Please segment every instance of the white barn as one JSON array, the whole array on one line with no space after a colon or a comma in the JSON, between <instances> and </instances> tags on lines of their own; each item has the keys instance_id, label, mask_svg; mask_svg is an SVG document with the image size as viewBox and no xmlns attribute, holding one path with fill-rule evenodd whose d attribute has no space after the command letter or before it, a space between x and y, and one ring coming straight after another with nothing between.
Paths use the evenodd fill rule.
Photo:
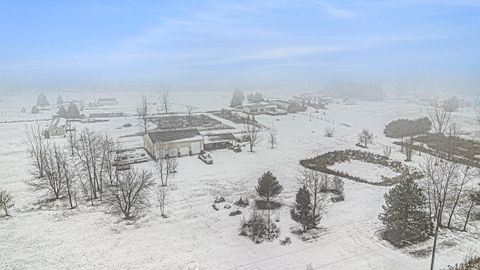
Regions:
<instances>
[{"instance_id":1,"label":"white barn","mask_svg":"<svg viewBox=\"0 0 480 270\"><path fill-rule=\"evenodd\" d=\"M169 156L185 156L199 154L204 148L204 144L203 137L197 129L189 129L185 130L176 130L160 131L148 132L144 137L144 148L155 160L158 156L162 149L169 149Z\"/></svg>"}]
</instances>

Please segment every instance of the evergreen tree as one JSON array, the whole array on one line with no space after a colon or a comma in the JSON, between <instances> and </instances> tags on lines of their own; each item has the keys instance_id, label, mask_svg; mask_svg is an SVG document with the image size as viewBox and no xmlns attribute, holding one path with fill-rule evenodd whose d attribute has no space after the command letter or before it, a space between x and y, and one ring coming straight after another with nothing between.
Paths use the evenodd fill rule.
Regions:
<instances>
[{"instance_id":1,"label":"evergreen tree","mask_svg":"<svg viewBox=\"0 0 480 270\"><path fill-rule=\"evenodd\" d=\"M241 106L243 101L245 98L244 93L240 90L235 90L233 94L233 96L230 105L232 107Z\"/></svg>"},{"instance_id":2,"label":"evergreen tree","mask_svg":"<svg viewBox=\"0 0 480 270\"><path fill-rule=\"evenodd\" d=\"M62 117L66 117L67 113L67 112L64 106L59 106L59 108L57 112L58 115Z\"/></svg>"},{"instance_id":3,"label":"evergreen tree","mask_svg":"<svg viewBox=\"0 0 480 270\"><path fill-rule=\"evenodd\" d=\"M31 113L32 114L38 114L39 113L39 109L35 106L32 106Z\"/></svg>"},{"instance_id":4,"label":"evergreen tree","mask_svg":"<svg viewBox=\"0 0 480 270\"><path fill-rule=\"evenodd\" d=\"M66 112L67 119L68 118L78 118L80 116L80 112L78 108L75 104L76 103L71 102L70 103Z\"/></svg>"},{"instance_id":5,"label":"evergreen tree","mask_svg":"<svg viewBox=\"0 0 480 270\"><path fill-rule=\"evenodd\" d=\"M302 225L304 233L312 226L312 222L311 213L312 207L310 198L310 194L307 188L303 185L298 191L296 195L296 201L294 206L290 212L292 220L293 220Z\"/></svg>"},{"instance_id":6,"label":"evergreen tree","mask_svg":"<svg viewBox=\"0 0 480 270\"><path fill-rule=\"evenodd\" d=\"M401 246L411 243L416 243L425 240L428 236L430 223L429 220L429 215L424 208L426 204L426 198L422 190L413 179L409 178L402 181L384 195L385 201L385 205L381 207L384 209L384 213L380 214L379 218L385 226L383 237L394 245Z\"/></svg>"},{"instance_id":7,"label":"evergreen tree","mask_svg":"<svg viewBox=\"0 0 480 270\"><path fill-rule=\"evenodd\" d=\"M264 173L261 178L258 179L258 186L255 188L258 195L266 198L267 206L269 209L270 207L270 198L272 198L278 196L281 192L283 188L279 182L278 183L277 179L272 173L268 171L268 172Z\"/></svg>"}]
</instances>

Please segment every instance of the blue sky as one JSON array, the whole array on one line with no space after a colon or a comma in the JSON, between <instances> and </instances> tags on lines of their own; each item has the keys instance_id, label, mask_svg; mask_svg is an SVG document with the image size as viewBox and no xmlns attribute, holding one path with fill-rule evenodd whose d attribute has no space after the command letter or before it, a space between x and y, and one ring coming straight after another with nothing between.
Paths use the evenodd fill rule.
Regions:
<instances>
[{"instance_id":1,"label":"blue sky","mask_svg":"<svg viewBox=\"0 0 480 270\"><path fill-rule=\"evenodd\" d=\"M374 82L402 81L452 81L467 84L480 81L480 0L444 1L440 0L410 1L309 1L305 0L223 1L40 1L0 0L0 87L46 88L105 87L153 87L161 85L192 87L199 85L257 86L268 85L297 85L317 87L327 80L338 79Z\"/></svg>"}]
</instances>

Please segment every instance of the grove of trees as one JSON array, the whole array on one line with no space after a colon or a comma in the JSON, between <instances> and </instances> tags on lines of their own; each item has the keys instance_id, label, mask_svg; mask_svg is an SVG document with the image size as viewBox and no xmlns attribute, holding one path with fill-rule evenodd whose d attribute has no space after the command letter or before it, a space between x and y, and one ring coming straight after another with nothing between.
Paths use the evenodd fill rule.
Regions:
<instances>
[{"instance_id":1,"label":"grove of trees","mask_svg":"<svg viewBox=\"0 0 480 270\"><path fill-rule=\"evenodd\" d=\"M432 126L430 119L425 117L413 120L405 119L401 119L395 120L386 125L384 132L385 136L391 138L397 138L402 140L403 143L405 137L409 138L408 142L410 146L414 144L414 137L420 135L428 133L431 130ZM407 161L410 161L412 156L412 148L407 148L405 152ZM403 144L400 146L402 147L401 151L403 151Z\"/></svg>"},{"instance_id":2,"label":"grove of trees","mask_svg":"<svg viewBox=\"0 0 480 270\"><path fill-rule=\"evenodd\" d=\"M241 106L245 98L244 93L240 90L236 90L233 92L233 96L230 103L230 107L234 107Z\"/></svg>"}]
</instances>

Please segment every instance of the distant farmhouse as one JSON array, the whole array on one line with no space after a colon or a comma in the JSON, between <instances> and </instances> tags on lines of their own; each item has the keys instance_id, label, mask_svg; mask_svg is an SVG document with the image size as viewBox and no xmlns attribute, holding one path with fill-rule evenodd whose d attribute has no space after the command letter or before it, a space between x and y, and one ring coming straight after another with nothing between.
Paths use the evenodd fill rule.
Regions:
<instances>
[{"instance_id":1,"label":"distant farmhouse","mask_svg":"<svg viewBox=\"0 0 480 270\"><path fill-rule=\"evenodd\" d=\"M169 149L170 153L167 154L170 156L185 156L199 154L204 148L204 140L198 129L188 129L184 130L173 130L149 132L144 137L144 146L147 152L155 159L159 158L159 153L162 152L161 149Z\"/></svg>"},{"instance_id":2,"label":"distant farmhouse","mask_svg":"<svg viewBox=\"0 0 480 270\"><path fill-rule=\"evenodd\" d=\"M67 119L59 117L54 119L53 118L49 126L45 132L45 137L48 138L52 137L53 136L65 136L67 131Z\"/></svg>"},{"instance_id":3,"label":"distant farmhouse","mask_svg":"<svg viewBox=\"0 0 480 270\"><path fill-rule=\"evenodd\" d=\"M246 103L240 106L235 106L235 111L254 115L257 114L264 114L277 115L286 114L286 110L282 110L278 108L278 105L269 102L261 101L263 102L251 103Z\"/></svg>"},{"instance_id":4,"label":"distant farmhouse","mask_svg":"<svg viewBox=\"0 0 480 270\"><path fill-rule=\"evenodd\" d=\"M118 102L116 98L99 98L97 101L97 105L99 106L103 106L114 105L118 104Z\"/></svg>"}]
</instances>

